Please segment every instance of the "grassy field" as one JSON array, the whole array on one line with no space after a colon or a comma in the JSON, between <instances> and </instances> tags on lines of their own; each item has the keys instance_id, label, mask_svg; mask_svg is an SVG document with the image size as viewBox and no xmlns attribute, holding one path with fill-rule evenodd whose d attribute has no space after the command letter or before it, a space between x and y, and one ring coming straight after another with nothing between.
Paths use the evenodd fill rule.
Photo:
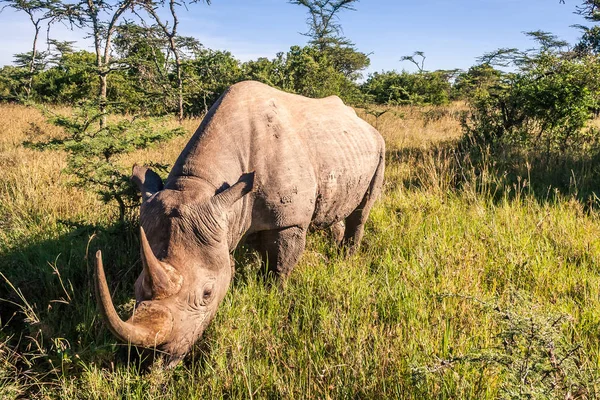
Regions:
<instances>
[{"instance_id":1,"label":"grassy field","mask_svg":"<svg viewBox=\"0 0 600 400\"><path fill-rule=\"evenodd\" d=\"M505 171L506 160L498 160L484 151L478 165L455 148L460 136L459 105L441 109L399 108L376 119L360 111L385 137L388 149L385 194L372 212L362 250L346 260L336 253L326 232L311 233L306 252L283 289L267 285L258 278L256 255L242 249L236 253L237 275L214 321L185 363L168 372L148 362L148 355L117 343L99 319L92 291L91 255L100 247L111 262L106 267L120 312L127 316L133 306L133 283L141 269L135 229L115 225L116 207L103 206L93 195L68 186L63 153L39 152L22 147L22 141L61 134L45 124L37 110L2 104L0 111L0 315L0 398L111 399L115 398L168 399L243 398L422 398L463 399L524 398L592 399L600 397L600 220L595 200L581 194L579 177L595 166L565 172L572 179L562 195L545 184L526 164L521 178ZM189 136L155 149L135 153L120 161L126 166L150 161L172 163ZM191 134L200 120L188 120L184 126ZM565 171L546 171L546 175L563 176ZM43 129L32 129L32 121Z\"/></svg>"}]
</instances>

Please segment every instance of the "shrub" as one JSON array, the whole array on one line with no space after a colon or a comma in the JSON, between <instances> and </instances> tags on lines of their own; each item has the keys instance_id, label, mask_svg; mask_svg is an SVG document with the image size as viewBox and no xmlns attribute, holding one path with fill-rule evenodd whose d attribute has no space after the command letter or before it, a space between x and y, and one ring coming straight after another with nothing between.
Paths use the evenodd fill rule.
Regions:
<instances>
[{"instance_id":1,"label":"shrub","mask_svg":"<svg viewBox=\"0 0 600 400\"><path fill-rule=\"evenodd\" d=\"M592 56L579 60L570 60L554 55L541 55L528 69L515 73L505 75L492 90L477 93L470 102L470 111L463 120L464 131L470 139L479 144L492 145L513 145L522 148L550 153L583 150L588 141L590 132L585 126L592 116L592 110L598 107L600 83L599 79L600 69L597 58Z\"/></svg>"},{"instance_id":2,"label":"shrub","mask_svg":"<svg viewBox=\"0 0 600 400\"><path fill-rule=\"evenodd\" d=\"M351 48L339 46L322 50L314 46L292 46L287 53L279 53L272 61L264 58L244 63L244 78L257 80L285 91L315 98L320 98L335 95L340 97L349 104L360 104L363 99L360 89L354 80L360 76L359 71L369 60L363 58L364 54L356 52Z\"/></svg>"},{"instance_id":3,"label":"shrub","mask_svg":"<svg viewBox=\"0 0 600 400\"><path fill-rule=\"evenodd\" d=\"M66 133L65 138L55 138L45 142L25 142L26 146L41 150L49 149L64 150L67 154L67 167L65 171L74 177L70 184L97 193L104 203L115 201L119 208L119 219L122 223L126 217L127 210L138 204L139 196L129 180L130 173L119 165L117 160L120 155L148 147L184 133L183 128L169 129L157 119L123 120L103 124L99 123L103 116L93 104L88 103L69 116L54 114L47 110L44 111L49 122L64 129Z\"/></svg>"},{"instance_id":4,"label":"shrub","mask_svg":"<svg viewBox=\"0 0 600 400\"><path fill-rule=\"evenodd\" d=\"M27 76L27 70L24 68L12 66L5 66L0 69L0 101L19 101L24 98L25 93L24 90L24 83Z\"/></svg>"},{"instance_id":5,"label":"shrub","mask_svg":"<svg viewBox=\"0 0 600 400\"><path fill-rule=\"evenodd\" d=\"M199 115L206 112L225 90L229 86L244 79L240 63L230 52L207 49L199 49L192 60L186 61L183 67L183 73L187 83L185 87L184 100L185 113L188 115Z\"/></svg>"},{"instance_id":6,"label":"shrub","mask_svg":"<svg viewBox=\"0 0 600 400\"><path fill-rule=\"evenodd\" d=\"M447 73L444 71L409 73L405 71L399 73L395 71L387 71L389 72L373 73L362 86L362 91L370 101L380 104L411 104L418 105L425 104L440 105L449 103L451 87Z\"/></svg>"},{"instance_id":7,"label":"shrub","mask_svg":"<svg viewBox=\"0 0 600 400\"><path fill-rule=\"evenodd\" d=\"M469 100L477 96L484 95L498 85L502 77L502 72L489 64L484 63L482 64L471 67L468 71L460 73L457 77L452 88L452 96L454 99Z\"/></svg>"}]
</instances>

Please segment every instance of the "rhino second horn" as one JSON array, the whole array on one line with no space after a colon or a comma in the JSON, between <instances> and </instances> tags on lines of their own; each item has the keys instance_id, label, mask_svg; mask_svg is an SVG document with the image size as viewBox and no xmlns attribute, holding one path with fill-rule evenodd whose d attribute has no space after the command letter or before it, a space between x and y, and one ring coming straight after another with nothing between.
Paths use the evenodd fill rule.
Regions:
<instances>
[{"instance_id":1,"label":"rhino second horn","mask_svg":"<svg viewBox=\"0 0 600 400\"><path fill-rule=\"evenodd\" d=\"M163 299L174 295L180 291L183 282L183 278L179 272L169 265L160 261L154 254L146 237L144 229L140 226L141 248L141 255L143 267L150 284L153 299Z\"/></svg>"},{"instance_id":2,"label":"rhino second horn","mask_svg":"<svg viewBox=\"0 0 600 400\"><path fill-rule=\"evenodd\" d=\"M247 194L251 192L254 186L255 173L253 172L243 174L236 184L215 195L211 200L213 206L217 207L217 211L226 211L237 201Z\"/></svg>"},{"instance_id":3,"label":"rhino second horn","mask_svg":"<svg viewBox=\"0 0 600 400\"><path fill-rule=\"evenodd\" d=\"M170 310L166 307L151 301L141 303L134 312L134 316L127 321L123 321L117 314L112 301L106 280L102 260L101 250L98 250L96 254L96 268L95 281L97 301L102 315L112 333L123 342L127 342L137 346L150 347L155 347L165 343L168 339L173 329L173 318Z\"/></svg>"}]
</instances>

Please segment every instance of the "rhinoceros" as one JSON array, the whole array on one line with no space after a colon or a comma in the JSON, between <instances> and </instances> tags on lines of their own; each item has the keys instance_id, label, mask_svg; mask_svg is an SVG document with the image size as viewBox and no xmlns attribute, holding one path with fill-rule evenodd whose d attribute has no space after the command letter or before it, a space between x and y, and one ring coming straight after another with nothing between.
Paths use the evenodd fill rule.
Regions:
<instances>
[{"instance_id":1,"label":"rhinoceros","mask_svg":"<svg viewBox=\"0 0 600 400\"><path fill-rule=\"evenodd\" d=\"M210 110L174 165L165 183L150 169L134 165L132 179L141 191L140 230L142 272L135 284L136 307L129 321L121 320L114 308L106 281L100 249L96 255L96 286L99 308L109 328L118 339L139 346L164 350L172 366L182 359L200 337L213 317L231 282L233 273L230 255L242 240L247 239L255 245L270 270L284 279L297 263L305 248L308 229L330 227L338 244L351 253L359 245L370 210L381 191L384 173L385 145L382 136L336 96L313 99L283 92L257 82L247 81L230 86Z\"/></svg>"}]
</instances>

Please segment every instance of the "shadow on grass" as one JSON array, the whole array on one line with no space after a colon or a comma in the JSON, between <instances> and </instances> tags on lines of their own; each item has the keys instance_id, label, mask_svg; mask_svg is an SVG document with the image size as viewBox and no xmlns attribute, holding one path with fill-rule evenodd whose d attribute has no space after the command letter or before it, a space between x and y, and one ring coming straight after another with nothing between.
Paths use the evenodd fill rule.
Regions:
<instances>
[{"instance_id":1,"label":"shadow on grass","mask_svg":"<svg viewBox=\"0 0 600 400\"><path fill-rule=\"evenodd\" d=\"M80 372L91 361L102 367L114 368L118 363L142 363L147 357L125 345L119 345L102 322L97 311L93 287L93 256L97 249L103 249L107 276L116 304L125 304L117 309L124 316L131 312L134 282L141 269L137 234L137 229L130 225L117 224L104 227L63 222L59 234L48 232L49 238L38 240L32 239L26 243L14 243L0 254L0 340L11 352L18 355L16 369L25 377L54 375L58 377ZM29 382L34 389L36 382Z\"/></svg>"},{"instance_id":2,"label":"shadow on grass","mask_svg":"<svg viewBox=\"0 0 600 400\"><path fill-rule=\"evenodd\" d=\"M405 188L455 190L474 189L496 202L504 198L513 199L524 194L533 197L540 203L551 202L560 197L568 197L577 200L587 209L597 206L600 201L597 194L600 190L600 149L584 154L575 154L567 151L548 154L542 151L525 151L515 146L506 146L493 148L471 145L466 140L443 142L429 148L406 148L389 150L386 155L388 163L407 163L411 166L410 173L391 182L392 187L400 185Z\"/></svg>"},{"instance_id":3,"label":"shadow on grass","mask_svg":"<svg viewBox=\"0 0 600 400\"><path fill-rule=\"evenodd\" d=\"M63 221L60 228L61 233L47 232L49 238L9 244L8 249L0 253L0 357L0 362L3 356L2 345L16 356L14 366L16 378L24 381L33 395L39 390L38 386L70 376L77 376L92 365L111 370L121 367L133 367L136 372L145 373L153 363L158 351L140 349L119 343L103 323L97 309L94 288L94 256L97 249L102 249L107 280L118 312L124 319L129 318L134 306L134 283L142 269L139 253L138 225L116 224L103 227ZM232 288L245 285L251 281L275 287L276 278L264 273L258 254L248 246L242 246L235 252L236 268ZM184 362L187 367L203 368L210 351L210 340L201 340ZM43 377L38 383L34 380Z\"/></svg>"}]
</instances>

